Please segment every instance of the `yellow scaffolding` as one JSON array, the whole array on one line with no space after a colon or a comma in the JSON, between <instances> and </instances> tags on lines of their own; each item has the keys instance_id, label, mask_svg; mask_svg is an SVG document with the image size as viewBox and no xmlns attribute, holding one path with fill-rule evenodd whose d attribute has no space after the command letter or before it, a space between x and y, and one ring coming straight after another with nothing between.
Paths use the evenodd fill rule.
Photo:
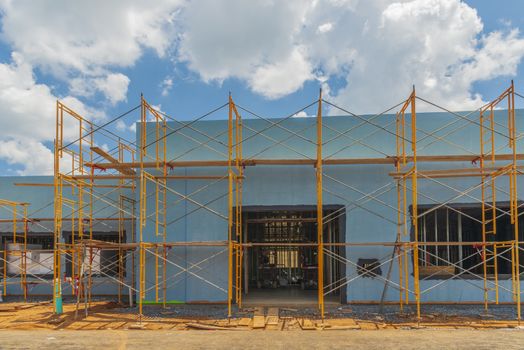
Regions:
<instances>
[{"instance_id":1,"label":"yellow scaffolding","mask_svg":"<svg viewBox=\"0 0 524 350\"><path fill-rule=\"evenodd\" d=\"M233 304L242 308L244 259L246 249L255 246L245 238L244 220L242 212L245 168L260 165L293 166L309 166L315 168L317 242L300 245L314 247L318 250L318 309L323 320L325 312L325 295L344 287L361 276L344 275L342 280L326 283L324 273L331 259L350 266L354 262L334 252L333 247L392 247L393 255L380 264L397 263L398 282L389 277L376 277L398 289L400 308L415 302L417 317L421 317L422 298L430 289L421 287L420 263L426 264L428 258L441 259L436 253L440 247L480 247L485 309L490 304L489 291L495 291L494 303L499 303L498 261L511 253L511 267L512 295L520 321L520 275L519 206L517 180L523 169L519 164L524 158L517 150L518 135L515 119L515 92L513 84L496 99L482 107L474 117L459 115L417 96L414 87L408 98L387 111L372 117L365 117L354 114L324 99L321 91L317 100L303 108L316 107L315 136L311 141L300 132L287 129L282 122L294 116L296 112L278 121L272 121L235 104L230 94L225 104L191 121L180 122L153 107L142 96L140 105L130 111L140 110L140 125L137 142L127 141L107 128L119 117L101 127L57 101L54 177L54 250L53 299L55 304L63 295L61 277L64 258L71 262L72 280L79 280L75 295L91 300L94 250L101 249L118 250L117 269L118 300L122 301L125 287L136 294L140 318L149 292L154 293L154 302L166 306L168 289L177 275L168 273L171 266L225 292L229 317L233 316ZM337 243L324 241L325 228L334 217L324 211L325 193L335 197L327 182L356 189L326 173L333 166L355 167L360 165L391 165L393 187L396 191L396 204L389 205L378 198L382 192L362 192L360 201L374 201L394 208L394 216L388 219L396 224L395 242ZM478 200L482 209L482 240L478 242L442 242L420 241L421 233L419 227L426 213L420 210L421 200L429 200L422 184L429 182L446 187L440 180L454 177L480 178L480 184L457 195ZM451 132L440 137L436 133L444 128L428 132L417 125L417 108L419 103L425 103L448 112L458 120L479 127L479 152L469 154L423 154L428 139L456 146L448 138ZM224 247L223 251L206 257L205 262L227 252L227 289L193 272L200 262L186 268L173 262L173 247ZM169 226L198 210L203 210L225 221L227 228L223 241L178 241ZM395 137L396 154L390 155L362 137L355 138L350 136L358 127L342 131L333 130L323 119L324 106L342 111L369 127ZM118 226L118 240L110 244L97 241L93 235L95 224L113 216L97 214L96 203L104 203L114 211ZM199 129L199 122L212 114L227 107L227 129L212 136ZM489 239L497 233L496 218L508 214L511 218L515 239L508 241L493 241ZM354 145L369 147L386 156L363 158L334 157ZM168 155L173 151L167 142L172 135L180 135L198 144L193 148L182 150L171 160ZM272 144L251 157L244 158L243 145L257 134ZM285 147L301 156L288 159L265 159L257 156L273 146ZM215 184L226 182L224 196L203 203L193 197ZM509 180L509 212L502 209L497 201L498 181ZM175 203L189 203L197 208L172 220L170 197L178 198ZM479 167L448 169L425 169L423 164L475 162ZM190 193L178 191L173 184L180 181L202 181L207 184ZM267 127L256 130L244 123L239 110L269 123ZM316 157L286 143L293 137L315 145ZM325 155L325 145L339 138L351 140L331 155ZM400 108L394 117L392 128L373 121L395 108ZM200 147L218 158L192 160L187 154ZM495 108L507 100L508 118L502 123L496 120ZM470 271L451 261L442 261L449 269L454 268L454 279ZM221 213L211 207L213 200L227 200L227 213ZM266 134L277 128L289 133L289 137L278 140ZM63 242L64 222L70 222L71 242ZM100 138L109 139L113 147L103 148ZM129 257L131 261L131 283L126 280ZM347 200L356 208L364 208L357 200ZM480 200L471 194L475 189L480 191ZM504 147L497 143L497 138L506 140ZM146 230L151 228L154 236L146 235ZM81 287L86 289L86 296L82 296ZM204 169L205 174L190 169ZM98 188L107 188L106 192L99 192Z\"/></svg>"}]
</instances>

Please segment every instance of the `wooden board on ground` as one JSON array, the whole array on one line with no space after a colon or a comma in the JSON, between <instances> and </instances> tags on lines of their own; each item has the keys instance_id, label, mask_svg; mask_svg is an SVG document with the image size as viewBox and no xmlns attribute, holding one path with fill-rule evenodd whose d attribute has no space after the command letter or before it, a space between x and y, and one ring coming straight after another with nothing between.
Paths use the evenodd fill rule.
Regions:
<instances>
[{"instance_id":1,"label":"wooden board on ground","mask_svg":"<svg viewBox=\"0 0 524 350\"><path fill-rule=\"evenodd\" d=\"M303 320L299 321L299 324L302 330L316 330L316 326L315 326L314 322L313 322L309 319L301 319Z\"/></svg>"},{"instance_id":2,"label":"wooden board on ground","mask_svg":"<svg viewBox=\"0 0 524 350\"><path fill-rule=\"evenodd\" d=\"M119 321L115 322L111 322L106 328L107 329L111 329L115 330L120 328L127 324L127 322L125 321Z\"/></svg>"},{"instance_id":3,"label":"wooden board on ground","mask_svg":"<svg viewBox=\"0 0 524 350\"><path fill-rule=\"evenodd\" d=\"M267 316L266 319L266 325L278 325L279 320L278 316Z\"/></svg>"},{"instance_id":4,"label":"wooden board on ground","mask_svg":"<svg viewBox=\"0 0 524 350\"><path fill-rule=\"evenodd\" d=\"M341 318L339 319L330 319L329 321L330 325L335 326L357 326L358 329L358 326L354 319L350 318Z\"/></svg>"},{"instance_id":5,"label":"wooden board on ground","mask_svg":"<svg viewBox=\"0 0 524 350\"><path fill-rule=\"evenodd\" d=\"M232 320L224 319L222 320L217 320L215 323L215 325L222 327L234 327L238 326L238 321L233 319Z\"/></svg>"},{"instance_id":6,"label":"wooden board on ground","mask_svg":"<svg viewBox=\"0 0 524 350\"><path fill-rule=\"evenodd\" d=\"M135 324L130 324L128 327L128 329L133 330L142 330L146 329L146 323L133 323Z\"/></svg>"},{"instance_id":7,"label":"wooden board on ground","mask_svg":"<svg viewBox=\"0 0 524 350\"><path fill-rule=\"evenodd\" d=\"M378 328L376 324L372 322L363 322L359 321L358 324L362 330L377 330Z\"/></svg>"},{"instance_id":8,"label":"wooden board on ground","mask_svg":"<svg viewBox=\"0 0 524 350\"><path fill-rule=\"evenodd\" d=\"M214 326L212 325L197 323L188 323L187 326L189 328L199 329L206 330L242 330L241 328L227 327Z\"/></svg>"},{"instance_id":9,"label":"wooden board on ground","mask_svg":"<svg viewBox=\"0 0 524 350\"><path fill-rule=\"evenodd\" d=\"M253 317L253 328L255 329L264 328L265 326L265 317L262 315L257 315Z\"/></svg>"},{"instance_id":10,"label":"wooden board on ground","mask_svg":"<svg viewBox=\"0 0 524 350\"><path fill-rule=\"evenodd\" d=\"M87 325L81 329L85 330L98 330L103 328L109 324L109 322L87 322Z\"/></svg>"},{"instance_id":11,"label":"wooden board on ground","mask_svg":"<svg viewBox=\"0 0 524 350\"><path fill-rule=\"evenodd\" d=\"M239 326L248 326L252 323L252 319L250 318L241 318L238 323Z\"/></svg>"}]
</instances>

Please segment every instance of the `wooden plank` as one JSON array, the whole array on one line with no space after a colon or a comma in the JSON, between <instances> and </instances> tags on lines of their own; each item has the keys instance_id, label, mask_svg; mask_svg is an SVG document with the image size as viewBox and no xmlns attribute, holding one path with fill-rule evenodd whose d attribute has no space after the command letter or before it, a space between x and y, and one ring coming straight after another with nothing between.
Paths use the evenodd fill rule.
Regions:
<instances>
[{"instance_id":1,"label":"wooden plank","mask_svg":"<svg viewBox=\"0 0 524 350\"><path fill-rule=\"evenodd\" d=\"M239 326L249 326L252 322L252 320L253 319L245 317L247 318L241 318L238 323Z\"/></svg>"},{"instance_id":2,"label":"wooden plank","mask_svg":"<svg viewBox=\"0 0 524 350\"><path fill-rule=\"evenodd\" d=\"M316 330L316 328L315 324L312 320L308 319L302 319L302 320L299 324L302 330Z\"/></svg>"},{"instance_id":3,"label":"wooden plank","mask_svg":"<svg viewBox=\"0 0 524 350\"><path fill-rule=\"evenodd\" d=\"M358 329L358 326L355 320L351 318L339 318L335 319L330 319L329 322L331 325L332 326L344 326L344 327L348 326L353 327L357 327Z\"/></svg>"},{"instance_id":4,"label":"wooden plank","mask_svg":"<svg viewBox=\"0 0 524 350\"><path fill-rule=\"evenodd\" d=\"M347 325L349 326L333 326L324 328L324 330L351 330L360 329L360 326L356 325L351 326Z\"/></svg>"},{"instance_id":5,"label":"wooden plank","mask_svg":"<svg viewBox=\"0 0 524 350\"><path fill-rule=\"evenodd\" d=\"M278 325L279 321L279 320L278 316L267 316L266 319L266 325Z\"/></svg>"},{"instance_id":6,"label":"wooden plank","mask_svg":"<svg viewBox=\"0 0 524 350\"><path fill-rule=\"evenodd\" d=\"M377 330L378 328L376 324L372 322L363 322L359 321L358 324L362 330Z\"/></svg>"},{"instance_id":7,"label":"wooden plank","mask_svg":"<svg viewBox=\"0 0 524 350\"><path fill-rule=\"evenodd\" d=\"M115 164L123 164L119 162L119 161L104 150L98 147L91 147L91 150L95 153L99 155L109 161L110 163ZM116 169L120 172L126 175L136 175L135 171L129 167L123 167Z\"/></svg>"},{"instance_id":8,"label":"wooden plank","mask_svg":"<svg viewBox=\"0 0 524 350\"><path fill-rule=\"evenodd\" d=\"M253 328L256 329L264 328L265 326L265 317L262 315L257 315L253 317Z\"/></svg>"},{"instance_id":9,"label":"wooden plank","mask_svg":"<svg viewBox=\"0 0 524 350\"><path fill-rule=\"evenodd\" d=\"M189 328L199 329L206 330L237 330L239 331L243 329L231 327L222 327L218 326L210 325L199 323L189 323L185 325Z\"/></svg>"}]
</instances>

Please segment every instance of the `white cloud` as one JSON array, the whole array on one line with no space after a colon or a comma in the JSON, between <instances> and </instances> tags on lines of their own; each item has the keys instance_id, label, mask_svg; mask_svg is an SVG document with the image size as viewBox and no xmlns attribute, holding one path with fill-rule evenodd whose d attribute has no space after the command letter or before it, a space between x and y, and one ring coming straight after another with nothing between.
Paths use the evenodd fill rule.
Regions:
<instances>
[{"instance_id":1,"label":"white cloud","mask_svg":"<svg viewBox=\"0 0 524 350\"><path fill-rule=\"evenodd\" d=\"M32 140L22 139L17 140L0 140L0 158L5 160L9 164L19 164L23 165L23 169L17 172L21 175L49 175L53 173L53 153L41 143Z\"/></svg>"},{"instance_id":2,"label":"white cloud","mask_svg":"<svg viewBox=\"0 0 524 350\"><path fill-rule=\"evenodd\" d=\"M127 130L127 126L125 122L121 120L117 120L115 123L115 128L119 131L123 132Z\"/></svg>"},{"instance_id":3,"label":"white cloud","mask_svg":"<svg viewBox=\"0 0 524 350\"><path fill-rule=\"evenodd\" d=\"M333 28L333 24L331 22L327 22L327 23L322 24L318 26L317 31L320 33L326 33L332 30Z\"/></svg>"},{"instance_id":4,"label":"white cloud","mask_svg":"<svg viewBox=\"0 0 524 350\"><path fill-rule=\"evenodd\" d=\"M22 174L38 173L38 169L41 169L40 174L49 174L53 163L51 151L44 146L43 142L52 142L55 136L56 100L60 98L55 96L47 85L37 83L34 78L32 66L23 60L20 54L13 53L11 64L0 64L0 128L1 132L0 137L0 157L11 164L18 163L24 166ZM70 96L66 96L59 99L65 104L87 118L91 119L102 118L101 114L88 108L76 98ZM64 126L65 140L71 140L74 136L75 129L68 124Z\"/></svg>"},{"instance_id":5,"label":"white cloud","mask_svg":"<svg viewBox=\"0 0 524 350\"><path fill-rule=\"evenodd\" d=\"M221 82L229 77L244 80L253 91L269 98L277 98L299 90L306 81L317 80L324 86L327 78L334 78L343 84L332 90L330 98L356 112L378 112L397 103L408 95L413 84L417 86L418 94L452 108L461 109L477 108L485 98L473 92L473 83L497 77L516 75L516 69L524 54L524 41L518 30L505 27L503 32L483 33L483 23L476 10L460 0L435 0L363 1L321 0L310 2L297 1L280 2L269 0L257 2L231 1L222 0L193 3L182 12L179 57L206 82Z\"/></svg>"},{"instance_id":6,"label":"white cloud","mask_svg":"<svg viewBox=\"0 0 524 350\"><path fill-rule=\"evenodd\" d=\"M2 37L32 65L52 74L65 82L72 80L71 91L82 95L89 94L96 90L103 93L112 104L125 100L129 79L120 73L116 74L112 70L134 65L146 49L154 50L158 56L164 57L174 37L173 17L181 1L157 1L153 4L145 0L138 0L121 2L115 1L96 0L85 2L73 2L65 0L55 1L51 4L26 0L0 0L0 9L2 16Z\"/></svg>"},{"instance_id":7,"label":"white cloud","mask_svg":"<svg viewBox=\"0 0 524 350\"><path fill-rule=\"evenodd\" d=\"M173 80L171 77L167 77L161 82L160 87L162 89L161 94L163 96L167 96L172 88L173 84Z\"/></svg>"},{"instance_id":8,"label":"white cloud","mask_svg":"<svg viewBox=\"0 0 524 350\"><path fill-rule=\"evenodd\" d=\"M114 105L119 102L127 100L126 99L128 87L130 81L128 77L120 73L109 73L103 76L93 77L80 77L71 79L69 83L70 87L70 92L76 96L91 97L97 92L101 92L105 95L112 105Z\"/></svg>"},{"instance_id":9,"label":"white cloud","mask_svg":"<svg viewBox=\"0 0 524 350\"><path fill-rule=\"evenodd\" d=\"M407 2L396 2L377 9L362 3L356 8L357 13L367 12L374 15L368 17L368 31L357 40L352 40L346 43L355 49L355 55L352 61L347 63L350 67L345 78L348 85L335 95L335 100L357 112L379 112L397 103L409 95L412 83L416 85L418 95L438 103L452 109L476 109L483 103L483 97L472 92L472 84L477 81L516 74L516 68L524 54L524 41L515 29L508 33L495 32L482 35L483 25L476 11L464 3L457 0L443 0L437 1L415 0ZM420 110L434 108L419 102Z\"/></svg>"},{"instance_id":10,"label":"white cloud","mask_svg":"<svg viewBox=\"0 0 524 350\"><path fill-rule=\"evenodd\" d=\"M130 79L120 71L132 67L148 49L167 62L184 63L205 82L220 83L229 78L241 79L252 91L268 98L278 98L297 91L308 81L317 81L329 99L357 113L378 112L406 98L415 83L418 95L455 109L475 109L487 98L474 93L474 82L515 75L524 54L524 41L520 32L509 22L503 22L501 31L485 32L477 11L460 0L404 0L394 1L324 0L256 1L230 0L176 1L164 0L152 4L145 0L118 2L98 0L86 2L57 1L51 6L46 2L0 0L2 38L14 51L12 62L0 64L0 141L5 148L0 157L14 164L18 158L22 164L28 159L22 149L23 140L39 151L42 158L48 157L44 144L54 139L55 100L59 97L80 114L94 118L103 116L78 100L102 94L112 106L126 99ZM60 96L34 76L34 68L52 76L70 89L66 96ZM169 74L159 86L163 96L169 95L174 79ZM39 159L33 159L22 172L29 173L42 166ZM136 126L116 123L116 129L129 130Z\"/></svg>"},{"instance_id":11,"label":"white cloud","mask_svg":"<svg viewBox=\"0 0 524 350\"><path fill-rule=\"evenodd\" d=\"M96 111L82 103L77 97L92 98L95 93L101 93L111 105L126 100L129 78L116 70L133 66L146 50L152 50L160 57L164 57L173 40L173 17L180 2L170 0L155 2L153 7L149 1L142 0L119 2L97 0L86 2L55 1L52 5L41 2L0 0L2 38L13 50L12 62L0 64L0 128L1 158L10 164L18 164L22 166L21 174L48 174L52 172L52 152L44 146L53 141L55 136L55 119L56 99L60 100L84 117L96 119L104 116L102 112ZM37 67L40 72L52 75L61 84L69 88L68 96L57 96L50 86L36 80L34 71ZM65 124L65 141L72 140L77 129ZM34 149L34 156L27 156Z\"/></svg>"},{"instance_id":12,"label":"white cloud","mask_svg":"<svg viewBox=\"0 0 524 350\"><path fill-rule=\"evenodd\" d=\"M300 88L305 80L310 79L311 73L304 74L303 69L298 69L299 77L293 78L289 74L283 75L282 70L294 61L302 65L307 64L295 44L295 35L299 32L307 11L310 7L309 2L303 0L281 1L269 0L256 2L237 0L210 0L191 3L181 14L181 32L178 59L183 61L206 82L221 82L225 79L233 77L246 80L254 90L268 97L277 97ZM286 84L288 79L293 80L288 86L283 87L279 84ZM264 73L270 74L272 78L265 78ZM266 80L259 81L260 77Z\"/></svg>"},{"instance_id":13,"label":"white cloud","mask_svg":"<svg viewBox=\"0 0 524 350\"><path fill-rule=\"evenodd\" d=\"M108 97L112 104L116 104L118 102L126 100L127 91L130 80L127 76L120 73L114 73L110 74L103 78L95 78L95 85L98 90L104 93Z\"/></svg>"},{"instance_id":14,"label":"white cloud","mask_svg":"<svg viewBox=\"0 0 524 350\"><path fill-rule=\"evenodd\" d=\"M293 114L293 118L302 118L317 117L314 115L308 115L307 112L303 111L301 111L299 112L294 115Z\"/></svg>"},{"instance_id":15,"label":"white cloud","mask_svg":"<svg viewBox=\"0 0 524 350\"><path fill-rule=\"evenodd\" d=\"M269 98L278 98L298 90L305 82L313 77L310 64L301 52L299 48L296 48L285 60L259 67L253 72L253 76L249 78L249 84L252 90Z\"/></svg>"}]
</instances>

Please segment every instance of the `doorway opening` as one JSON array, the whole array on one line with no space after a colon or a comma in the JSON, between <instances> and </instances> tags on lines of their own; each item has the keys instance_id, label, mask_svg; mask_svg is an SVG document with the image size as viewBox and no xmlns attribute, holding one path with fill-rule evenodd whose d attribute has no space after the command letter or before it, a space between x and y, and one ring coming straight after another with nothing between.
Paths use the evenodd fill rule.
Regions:
<instances>
[{"instance_id":1,"label":"doorway opening","mask_svg":"<svg viewBox=\"0 0 524 350\"><path fill-rule=\"evenodd\" d=\"M244 304L285 305L307 305L316 304L318 299L318 278L317 215L316 206L251 206L243 207L243 240L250 245L244 250L243 277ZM327 205L323 207L325 221L324 226L324 247L343 257L345 250L343 246L329 245L329 243L345 243L345 208L340 205ZM345 265L333 259L328 259L324 254L324 285L335 286L345 274ZM346 297L345 288L337 288L334 292L325 296L325 303L345 303Z\"/></svg>"}]
</instances>

